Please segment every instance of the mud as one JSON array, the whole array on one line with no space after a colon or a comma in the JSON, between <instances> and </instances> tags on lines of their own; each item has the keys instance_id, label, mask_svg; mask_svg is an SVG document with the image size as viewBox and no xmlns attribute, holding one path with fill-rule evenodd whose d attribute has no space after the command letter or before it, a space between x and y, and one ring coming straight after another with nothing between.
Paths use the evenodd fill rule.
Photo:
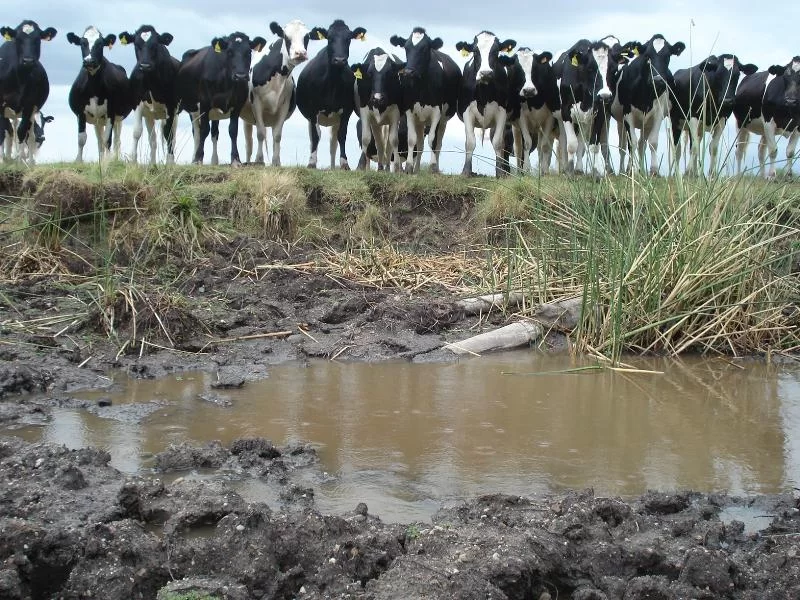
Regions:
<instances>
[{"instance_id":1,"label":"mud","mask_svg":"<svg viewBox=\"0 0 800 600\"><path fill-rule=\"evenodd\" d=\"M0 598L175 598L191 592L214 598L354 598L375 599L424 598L570 598L574 599L795 598L800 594L800 518L797 499L791 495L745 499L688 492L673 494L651 493L631 501L595 496L590 490L536 498L490 495L441 508L430 523L389 524L372 514L363 502L344 515L322 515L314 508L313 494L304 493L293 483L296 472L318 468L313 450L302 446L279 448L262 439L237 440L229 446L175 447L157 457L159 475L129 478L108 466L109 454L93 449L70 450L47 444L29 444L14 438L0 439ZM169 473L199 467L261 479L281 492L279 503L248 503L223 480L167 479ZM720 520L724 508L745 505L771 516L761 531L745 532L744 522Z\"/></svg>"}]
</instances>

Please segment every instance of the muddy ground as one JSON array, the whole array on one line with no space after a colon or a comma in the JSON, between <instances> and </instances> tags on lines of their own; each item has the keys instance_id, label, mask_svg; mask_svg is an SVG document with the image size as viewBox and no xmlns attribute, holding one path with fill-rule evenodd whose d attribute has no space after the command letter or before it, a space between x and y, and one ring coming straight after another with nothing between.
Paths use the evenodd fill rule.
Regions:
<instances>
[{"instance_id":1,"label":"muddy ground","mask_svg":"<svg viewBox=\"0 0 800 600\"><path fill-rule=\"evenodd\" d=\"M131 479L110 467L108 453L90 448L76 450L0 437L0 599L101 598L105 599L276 598L474 598L557 599L800 598L800 520L797 497L790 495L744 499L690 492L648 495L632 500L595 497L590 490L538 498L488 496L441 508L431 523L386 524L363 503L344 515L324 515L315 510L314 491L298 473L318 472L317 455L307 446L277 448L263 439L238 440L227 448L215 443L179 446L156 457L156 472ZM149 379L184 370L205 370L217 374L215 387L240 386L267 376L271 365L309 359L443 361L457 358L442 346L508 322L505 314L466 315L455 305L456 295L444 288L415 292L376 287L303 266L318 258L311 249L266 243L242 236L208 247L202 261L174 261L155 287L138 281L136 289L118 288L105 304L96 303L98 276L83 284L79 246L61 249L70 273L35 274L45 266L36 256L26 276L5 279L0 289L0 426L46 422L53 407L72 402L71 391L108 387L115 372ZM275 488L275 504L249 504L227 482L232 478L259 478ZM729 506L748 506L767 516L762 531L746 531L743 523L720 518ZM565 335L554 328L540 345L544 350L564 351ZM185 475L200 468L221 474L219 480L196 480ZM454 233L436 228L433 238L446 250ZM412 236L418 224L409 220L396 234ZM442 211L461 214L464 206L442 206ZM85 401L80 407L94 411L104 408ZM160 287L169 279L169 296Z\"/></svg>"}]
</instances>

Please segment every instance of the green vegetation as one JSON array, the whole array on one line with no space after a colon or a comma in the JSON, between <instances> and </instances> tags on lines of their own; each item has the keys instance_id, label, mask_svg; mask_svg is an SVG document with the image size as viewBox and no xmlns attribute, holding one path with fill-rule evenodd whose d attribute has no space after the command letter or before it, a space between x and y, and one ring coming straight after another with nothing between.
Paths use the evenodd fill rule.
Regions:
<instances>
[{"instance_id":1,"label":"green vegetation","mask_svg":"<svg viewBox=\"0 0 800 600\"><path fill-rule=\"evenodd\" d=\"M27 171L14 167L0 168L0 282L36 277L66 278L70 285L86 288L106 334L114 337L120 318L135 319L136 340L154 330L170 337L162 315L185 309L179 281L214 256L223 255L240 269L250 269L265 257L245 253L241 239L284 246L288 259L309 260L335 275L369 285L403 287L417 294L524 292L524 313L537 303L577 296L584 298L584 319L572 336L575 350L618 360L623 352L680 354L688 351L739 354L800 350L800 266L800 184L751 178L653 178L637 175L601 179L550 177L470 178L424 174L415 177L373 172L312 171L300 168L158 167L146 168L111 162L107 165L45 165ZM197 326L186 316L183 326Z\"/></svg>"}]
</instances>

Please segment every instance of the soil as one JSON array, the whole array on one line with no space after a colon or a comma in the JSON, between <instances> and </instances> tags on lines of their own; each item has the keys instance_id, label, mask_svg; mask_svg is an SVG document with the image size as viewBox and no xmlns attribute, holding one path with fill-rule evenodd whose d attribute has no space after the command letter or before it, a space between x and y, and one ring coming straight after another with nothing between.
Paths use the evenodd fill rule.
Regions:
<instances>
[{"instance_id":1,"label":"soil","mask_svg":"<svg viewBox=\"0 0 800 600\"><path fill-rule=\"evenodd\" d=\"M697 493L650 494L631 501L597 497L589 490L536 498L485 496L442 508L430 523L386 524L362 502L347 515L324 515L315 509L313 491L297 473L318 468L314 449L303 445L280 448L263 439L238 440L226 448L217 443L177 446L156 457L157 476L128 477L109 466L110 455L94 448L73 449L0 437L0 599L99 598L108 599L271 598L472 598L557 599L800 598L800 517L797 499L790 494L746 499ZM76 390L110 387L114 372L148 379L189 369L216 373L215 388L238 387L264 377L273 364L310 359L444 361L457 358L442 346L508 322L503 312L471 317L458 308L455 295L443 289L417 293L374 287L294 266L316 258L314 249L267 244L242 236L209 248L201 264L172 264L172 291L180 300L165 299L158 291L142 290L136 307L160 306L134 319L123 295L103 311L95 310L77 285L62 285L56 275L26 276L0 287L0 425L44 422L52 408L75 402L68 394ZM228 481L230 477L259 479L275 488L275 503L247 503ZM720 518L730 506L746 506L772 517L766 529L747 532L743 523ZM92 411L120 411L113 418L137 420L154 407L110 407L87 402L80 407ZM541 344L547 350L563 350L565 335L553 330ZM197 481L180 475L200 468L221 476ZM224 395L211 391L205 400L224 403ZM268 263L287 266L259 271L256 266ZM437 228L440 247L450 242ZM417 222L398 235L410 235Z\"/></svg>"}]
</instances>

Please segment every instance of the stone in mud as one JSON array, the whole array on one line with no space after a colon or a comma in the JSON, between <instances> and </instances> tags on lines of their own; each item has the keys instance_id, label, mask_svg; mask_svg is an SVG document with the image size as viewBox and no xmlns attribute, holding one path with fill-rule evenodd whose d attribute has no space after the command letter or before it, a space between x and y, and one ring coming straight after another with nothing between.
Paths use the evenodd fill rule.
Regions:
<instances>
[{"instance_id":1,"label":"stone in mud","mask_svg":"<svg viewBox=\"0 0 800 600\"><path fill-rule=\"evenodd\" d=\"M82 471L76 467L72 466L68 466L62 470L56 478L56 483L61 487L68 490L77 490L85 488L88 485Z\"/></svg>"},{"instance_id":2,"label":"stone in mud","mask_svg":"<svg viewBox=\"0 0 800 600\"><path fill-rule=\"evenodd\" d=\"M281 452L273 445L271 441L264 438L242 438L234 441L231 445L230 450L232 454L238 457L240 462L249 457L255 457L270 460L281 456Z\"/></svg>"},{"instance_id":3,"label":"stone in mud","mask_svg":"<svg viewBox=\"0 0 800 600\"><path fill-rule=\"evenodd\" d=\"M156 600L176 600L188 598L194 598L212 600L248 600L252 597L248 592L246 586L229 580L210 578L202 578L196 577L170 582L157 592Z\"/></svg>"},{"instance_id":4,"label":"stone in mud","mask_svg":"<svg viewBox=\"0 0 800 600\"><path fill-rule=\"evenodd\" d=\"M44 391L52 378L46 371L37 369L24 365L4 364L0 364L0 398L4 398L7 394L18 393L30 393Z\"/></svg>"},{"instance_id":5,"label":"stone in mud","mask_svg":"<svg viewBox=\"0 0 800 600\"><path fill-rule=\"evenodd\" d=\"M242 368L231 366L221 366L216 373L216 380L211 382L211 387L216 389L239 388L243 386L247 380L247 372Z\"/></svg>"},{"instance_id":6,"label":"stone in mud","mask_svg":"<svg viewBox=\"0 0 800 600\"><path fill-rule=\"evenodd\" d=\"M363 313L367 308L367 302L365 298L360 296L353 296L346 299L334 303L319 317L319 321L329 324L340 324L356 315Z\"/></svg>"},{"instance_id":7,"label":"stone in mud","mask_svg":"<svg viewBox=\"0 0 800 600\"><path fill-rule=\"evenodd\" d=\"M715 594L724 595L734 587L730 576L732 567L726 552L710 550L703 548L694 548L687 553L684 562L684 567L680 576L680 580L700 589L711 589Z\"/></svg>"},{"instance_id":8,"label":"stone in mud","mask_svg":"<svg viewBox=\"0 0 800 600\"><path fill-rule=\"evenodd\" d=\"M230 457L230 452L217 441L213 441L201 447L193 446L187 442L176 445L172 445L166 450L155 456L155 466L158 471L165 472L186 471L198 468L220 468Z\"/></svg>"}]
</instances>

